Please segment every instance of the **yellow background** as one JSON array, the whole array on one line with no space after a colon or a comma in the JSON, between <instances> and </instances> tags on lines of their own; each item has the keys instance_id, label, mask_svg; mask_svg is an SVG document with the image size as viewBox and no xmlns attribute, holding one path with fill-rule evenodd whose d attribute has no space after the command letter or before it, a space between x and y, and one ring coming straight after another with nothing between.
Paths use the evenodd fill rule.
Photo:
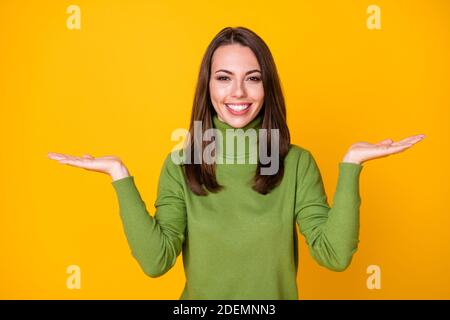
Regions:
<instances>
[{"instance_id":1,"label":"yellow background","mask_svg":"<svg viewBox=\"0 0 450 320\"><path fill-rule=\"evenodd\" d=\"M209 42L225 26L246 26L260 35L270 47L278 68L286 98L292 142L311 150L321 170L331 204L334 195L339 163L350 145L358 141L377 142L388 137L396 141L414 134L425 133L426 139L402 153L366 162L361 175L361 243L351 265L344 273L335 273L318 266L309 255L304 239L300 237L298 282L300 299L446 299L450 298L449 166L450 48L450 3L444 0L424 1L252 1L9 1L0 3L0 164L1 168L0 191L0 299L119 299L178 299L185 281L181 255L173 269L160 278L147 278L132 257L122 229L115 192L107 175L59 164L47 158L48 151L71 154L118 155L127 165L152 215L159 172L163 159L176 143L169 138L175 128L187 128L201 58ZM381 7L381 31L366 28L367 7L372 4ZM81 8L81 30L68 30L66 8L73 3ZM66 267L73 264L81 267L81 290L68 290ZM381 290L369 290L366 285L368 265L378 265L381 269Z\"/></svg>"}]
</instances>

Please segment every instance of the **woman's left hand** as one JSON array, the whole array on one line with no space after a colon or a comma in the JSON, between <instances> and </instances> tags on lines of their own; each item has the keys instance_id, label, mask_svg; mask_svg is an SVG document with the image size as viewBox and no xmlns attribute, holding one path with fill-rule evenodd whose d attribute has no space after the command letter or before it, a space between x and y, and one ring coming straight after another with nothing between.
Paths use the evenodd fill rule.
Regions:
<instances>
[{"instance_id":1,"label":"woman's left hand","mask_svg":"<svg viewBox=\"0 0 450 320\"><path fill-rule=\"evenodd\" d=\"M411 147L411 146L425 138L426 135L420 134L418 135L414 135L397 142L394 142L390 139L386 139L374 144L366 142L358 142L352 145L343 159L342 162L347 162L361 164L366 161L377 158L385 157L391 154L399 153Z\"/></svg>"}]
</instances>

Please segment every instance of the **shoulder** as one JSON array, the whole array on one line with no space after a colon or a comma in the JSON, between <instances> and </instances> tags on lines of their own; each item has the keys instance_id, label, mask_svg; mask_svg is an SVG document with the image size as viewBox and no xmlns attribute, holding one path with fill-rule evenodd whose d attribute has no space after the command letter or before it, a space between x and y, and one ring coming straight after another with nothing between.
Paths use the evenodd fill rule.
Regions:
<instances>
[{"instance_id":1,"label":"shoulder","mask_svg":"<svg viewBox=\"0 0 450 320\"><path fill-rule=\"evenodd\" d=\"M168 176L180 182L183 181L183 161L182 150L173 150L167 154L164 159L163 162L161 170L161 175L164 176Z\"/></svg>"},{"instance_id":2,"label":"shoulder","mask_svg":"<svg viewBox=\"0 0 450 320\"><path fill-rule=\"evenodd\" d=\"M177 167L181 167L184 163L184 150L182 149L175 149L177 150L173 150L167 154L165 160L163 161L173 168Z\"/></svg>"},{"instance_id":3,"label":"shoulder","mask_svg":"<svg viewBox=\"0 0 450 320\"><path fill-rule=\"evenodd\" d=\"M308 149L299 145L291 144L290 149L286 158L286 164L291 167L291 170L295 170L297 176L304 176L307 172L314 171L318 171L319 169L316 161L311 151Z\"/></svg>"},{"instance_id":4,"label":"shoulder","mask_svg":"<svg viewBox=\"0 0 450 320\"><path fill-rule=\"evenodd\" d=\"M305 149L307 148L294 144L291 144L290 147L289 151L286 158L290 157L291 158L297 162L301 162L310 157L312 157L312 155L309 149Z\"/></svg>"}]
</instances>

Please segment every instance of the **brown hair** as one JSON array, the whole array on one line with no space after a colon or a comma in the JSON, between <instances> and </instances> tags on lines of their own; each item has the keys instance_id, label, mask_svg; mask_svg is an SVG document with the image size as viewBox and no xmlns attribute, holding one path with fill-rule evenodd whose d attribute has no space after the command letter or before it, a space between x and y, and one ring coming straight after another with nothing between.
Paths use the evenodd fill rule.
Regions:
<instances>
[{"instance_id":1,"label":"brown hair","mask_svg":"<svg viewBox=\"0 0 450 320\"><path fill-rule=\"evenodd\" d=\"M212 116L216 113L210 98L209 85L213 53L219 46L237 43L250 48L255 55L260 65L264 91L264 102L260 111L262 115L261 129L267 129L267 133L271 133L271 129L279 129L279 169L275 175L260 175L261 167L270 166L270 163L266 165L262 164L258 161L257 169L252 181L254 190L262 194L267 194L281 182L284 174L284 160L289 150L290 142L290 135L286 120L286 111L284 98L274 59L267 45L256 33L244 27L226 27L217 34L208 46L201 62L190 122L189 135L194 138L194 121L202 121L202 134L208 129L213 128ZM194 151L200 148L194 148L195 144L202 143L202 151L209 142L203 141L199 142L189 138L184 148L189 148L190 161L184 165L187 182L192 192L198 195L208 195L202 184L208 191L216 193L224 187L218 184L215 174L215 164L199 163L193 163ZM267 151L271 151L271 134L267 134ZM203 155L199 154L198 159Z\"/></svg>"}]
</instances>

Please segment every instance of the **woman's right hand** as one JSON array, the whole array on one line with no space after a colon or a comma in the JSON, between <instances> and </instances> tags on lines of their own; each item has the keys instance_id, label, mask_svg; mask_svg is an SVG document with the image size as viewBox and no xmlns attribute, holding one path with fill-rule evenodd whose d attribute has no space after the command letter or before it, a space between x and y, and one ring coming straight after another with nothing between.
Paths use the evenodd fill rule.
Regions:
<instances>
[{"instance_id":1,"label":"woman's right hand","mask_svg":"<svg viewBox=\"0 0 450 320\"><path fill-rule=\"evenodd\" d=\"M113 181L121 179L129 176L129 173L126 167L118 157L112 156L105 156L96 158L88 154L83 155L83 157L79 157L67 155L59 153L49 152L48 155L49 158L55 160L62 164L66 164L77 167L85 169L90 171L94 171L104 173L110 175Z\"/></svg>"}]
</instances>

